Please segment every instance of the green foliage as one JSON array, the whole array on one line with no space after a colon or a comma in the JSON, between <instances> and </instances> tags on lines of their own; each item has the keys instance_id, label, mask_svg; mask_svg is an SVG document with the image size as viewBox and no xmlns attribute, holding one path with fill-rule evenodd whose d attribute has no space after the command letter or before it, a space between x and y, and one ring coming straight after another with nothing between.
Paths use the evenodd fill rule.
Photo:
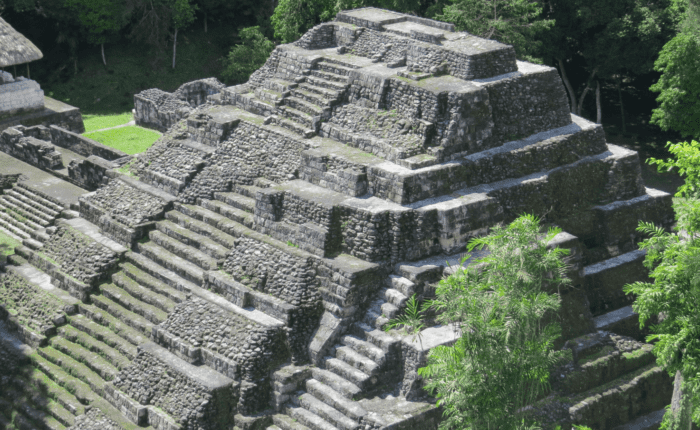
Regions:
<instances>
[{"instance_id":1,"label":"green foliage","mask_svg":"<svg viewBox=\"0 0 700 430\"><path fill-rule=\"evenodd\" d=\"M417 336L422 346L422 338L420 332L425 326L423 319L425 313L430 306L430 303L419 304L414 293L407 302L403 314L396 318L392 319L384 325L384 330L388 332L393 329L400 327L404 332L413 335L413 341Z\"/></svg>"},{"instance_id":2,"label":"green foliage","mask_svg":"<svg viewBox=\"0 0 700 430\"><path fill-rule=\"evenodd\" d=\"M431 350L426 367L418 370L427 382L426 389L438 397L440 404L444 406L445 418L441 424L441 429L514 428L522 418L516 411L529 404L548 389L549 372L554 365L569 357L570 351L552 351L554 342L561 334L559 323L544 324L543 318L553 318L560 305L559 296L545 292L557 290L571 281L564 277L566 268L563 258L569 251L561 248L547 249L547 244L561 229L550 229L543 239L539 233L539 219L530 215L523 215L506 227L497 226L489 236L469 241L468 250L488 248L490 254L473 262L439 283L432 306L439 312L438 321L452 325L462 333L454 346L440 346ZM462 261L462 265L471 257L468 253Z\"/></svg>"},{"instance_id":3,"label":"green foliage","mask_svg":"<svg viewBox=\"0 0 700 430\"><path fill-rule=\"evenodd\" d=\"M675 155L676 159L668 159L665 161L654 158L647 158L647 164L657 164L659 173L664 169L669 171L676 167L680 175L685 176L685 182L678 190L675 196L680 197L700 198L700 143L693 140L691 143L683 142L675 144L667 142L667 146L671 154ZM684 214L689 213L686 210Z\"/></svg>"},{"instance_id":4,"label":"green foliage","mask_svg":"<svg viewBox=\"0 0 700 430\"><path fill-rule=\"evenodd\" d=\"M99 44L104 43L108 40L109 34L114 35L127 25L130 17L131 11L126 2L119 0L65 0L67 6L76 14L82 28L87 34L88 41L93 44Z\"/></svg>"},{"instance_id":5,"label":"green foliage","mask_svg":"<svg viewBox=\"0 0 700 430\"><path fill-rule=\"evenodd\" d=\"M680 370L684 378L683 387L684 393L689 396L693 405L693 421L700 425L700 199L689 199L674 204L678 222L676 228L679 232L668 233L650 223L640 222L637 230L651 236L639 244L640 249L648 250L644 264L651 272L650 276L655 283L638 282L624 286L624 292L637 296L632 308L639 314L640 328L648 321L659 316L659 323L651 326L653 334L647 337L647 342L658 340L653 349L658 364L666 369L672 377Z\"/></svg>"},{"instance_id":6,"label":"green foliage","mask_svg":"<svg viewBox=\"0 0 700 430\"><path fill-rule=\"evenodd\" d=\"M674 130L685 136L700 138L700 47L697 36L686 33L680 33L664 46L660 53L654 67L656 71L662 72L658 82L650 87L651 91L659 93L657 100L659 107L653 110L652 118L650 122L657 125L664 130Z\"/></svg>"},{"instance_id":7,"label":"green foliage","mask_svg":"<svg viewBox=\"0 0 700 430\"><path fill-rule=\"evenodd\" d=\"M458 31L466 31L477 36L489 39L495 39L500 42L513 45L519 59L534 59L541 44L538 40L538 35L554 26L554 21L545 19L541 16L542 8L537 1L525 0L451 0L451 3L444 7L442 14L438 14L435 18L444 21L454 23Z\"/></svg>"},{"instance_id":8,"label":"green foliage","mask_svg":"<svg viewBox=\"0 0 700 430\"><path fill-rule=\"evenodd\" d=\"M221 60L224 68L222 75L225 79L235 82L243 82L247 81L251 74L263 65L274 48L274 43L265 37L261 32L259 26L242 29L239 33L241 40L241 44L235 45L226 57Z\"/></svg>"},{"instance_id":9,"label":"green foliage","mask_svg":"<svg viewBox=\"0 0 700 430\"><path fill-rule=\"evenodd\" d=\"M128 126L114 129L83 134L87 137L95 140L105 145L122 151L131 155L146 151L161 135L161 133L136 126Z\"/></svg>"},{"instance_id":10,"label":"green foliage","mask_svg":"<svg viewBox=\"0 0 700 430\"><path fill-rule=\"evenodd\" d=\"M180 29L185 28L193 22L195 18L195 12L198 8L198 6L189 2L192 0L170 0L170 7L172 7L173 23L174 27Z\"/></svg>"},{"instance_id":11,"label":"green foliage","mask_svg":"<svg viewBox=\"0 0 700 430\"><path fill-rule=\"evenodd\" d=\"M106 128L114 127L125 124L133 120L133 115L130 111L125 113L113 115L83 115L83 120L86 132L90 132Z\"/></svg>"},{"instance_id":12,"label":"green foliage","mask_svg":"<svg viewBox=\"0 0 700 430\"><path fill-rule=\"evenodd\" d=\"M271 21L274 29L275 37L285 43L290 43L300 38L302 34L315 25L321 22L330 20L336 12L334 0L280 0L271 18Z\"/></svg>"}]
</instances>

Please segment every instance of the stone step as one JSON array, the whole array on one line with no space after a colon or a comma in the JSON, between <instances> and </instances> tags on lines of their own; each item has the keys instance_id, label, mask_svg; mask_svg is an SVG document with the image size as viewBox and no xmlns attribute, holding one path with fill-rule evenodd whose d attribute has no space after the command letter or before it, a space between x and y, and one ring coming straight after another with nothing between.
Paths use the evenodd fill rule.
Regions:
<instances>
[{"instance_id":1,"label":"stone step","mask_svg":"<svg viewBox=\"0 0 700 430\"><path fill-rule=\"evenodd\" d=\"M400 309L392 303L386 302L381 305L382 316L390 320L391 319L395 318L397 316L401 313L401 309Z\"/></svg>"},{"instance_id":2,"label":"stone step","mask_svg":"<svg viewBox=\"0 0 700 430\"><path fill-rule=\"evenodd\" d=\"M5 207L4 202L0 199L0 219L14 226L28 234L36 230L43 228L42 226L25 217L20 213L18 213L11 209L12 208Z\"/></svg>"},{"instance_id":3,"label":"stone step","mask_svg":"<svg viewBox=\"0 0 700 430\"><path fill-rule=\"evenodd\" d=\"M398 344L400 340L381 330L369 326L363 323L357 323L353 325L353 334L362 339L376 346L385 352L388 352Z\"/></svg>"},{"instance_id":4,"label":"stone step","mask_svg":"<svg viewBox=\"0 0 700 430\"><path fill-rule=\"evenodd\" d=\"M345 396L331 387L313 378L306 381L306 386L307 392L311 394L318 399L342 413L345 416L358 423L368 412L357 402Z\"/></svg>"},{"instance_id":5,"label":"stone step","mask_svg":"<svg viewBox=\"0 0 700 430\"><path fill-rule=\"evenodd\" d=\"M67 208L62 205L50 200L45 197L40 195L33 190L21 183L18 183L12 190L27 197L28 198L58 213L62 212L62 211Z\"/></svg>"},{"instance_id":6,"label":"stone step","mask_svg":"<svg viewBox=\"0 0 700 430\"><path fill-rule=\"evenodd\" d=\"M199 251L215 260L223 260L229 254L229 249L201 234L194 232L171 221L167 220L156 223L157 230L177 241L187 246Z\"/></svg>"},{"instance_id":7,"label":"stone step","mask_svg":"<svg viewBox=\"0 0 700 430\"><path fill-rule=\"evenodd\" d=\"M287 105L282 109L280 109L279 114L283 117L289 120L299 124L305 129L315 129L314 122L312 114L306 112L295 108L294 106Z\"/></svg>"},{"instance_id":8,"label":"stone step","mask_svg":"<svg viewBox=\"0 0 700 430\"><path fill-rule=\"evenodd\" d=\"M655 357L652 353L652 345L645 344L640 348L624 352L612 346L606 346L596 353L579 359L576 366L572 372L568 373L562 383L566 390L571 393L579 393L604 384L625 374L655 362Z\"/></svg>"},{"instance_id":9,"label":"stone step","mask_svg":"<svg viewBox=\"0 0 700 430\"><path fill-rule=\"evenodd\" d=\"M46 397L53 399L72 415L76 416L84 413L84 406L76 397L63 387L55 382L39 369L33 366L31 367L28 366L22 377L26 382L26 386L34 386L39 391L44 392Z\"/></svg>"},{"instance_id":10,"label":"stone step","mask_svg":"<svg viewBox=\"0 0 700 430\"><path fill-rule=\"evenodd\" d=\"M308 138L315 137L316 133L315 129L287 118L276 118L276 124L293 132L303 137Z\"/></svg>"},{"instance_id":11,"label":"stone step","mask_svg":"<svg viewBox=\"0 0 700 430\"><path fill-rule=\"evenodd\" d=\"M400 309L405 307L408 297L398 290L392 288L388 288L384 293L384 296L387 301L395 306Z\"/></svg>"},{"instance_id":12,"label":"stone step","mask_svg":"<svg viewBox=\"0 0 700 430\"><path fill-rule=\"evenodd\" d=\"M227 249L231 249L235 247L235 237L234 237L223 232L216 227L187 215L177 210L166 212L166 219L190 231L210 239Z\"/></svg>"},{"instance_id":13,"label":"stone step","mask_svg":"<svg viewBox=\"0 0 700 430\"><path fill-rule=\"evenodd\" d=\"M79 307L81 314L98 326L106 328L135 347L148 341L150 333L146 334L138 330L116 318L106 311L94 305L81 303ZM84 323L78 320L73 320L73 325L89 333L95 337L101 336L105 341L108 339L106 335L98 332L98 327Z\"/></svg>"},{"instance_id":14,"label":"stone step","mask_svg":"<svg viewBox=\"0 0 700 430\"><path fill-rule=\"evenodd\" d=\"M31 356L32 364L46 377L67 391L77 399L81 405L86 405L91 403L98 398L98 394L86 383L80 379L77 374L71 374L62 367L47 359L40 353L36 353Z\"/></svg>"},{"instance_id":15,"label":"stone step","mask_svg":"<svg viewBox=\"0 0 700 430\"><path fill-rule=\"evenodd\" d=\"M346 90L349 86L345 77L335 75L331 76L331 74L318 70L313 70L311 75L307 77L306 84L318 88L322 88L341 93ZM343 79L334 80L334 76Z\"/></svg>"},{"instance_id":16,"label":"stone step","mask_svg":"<svg viewBox=\"0 0 700 430\"><path fill-rule=\"evenodd\" d=\"M227 204L233 207L250 213L254 213L255 203L256 205L255 197L247 197L236 192L214 192L214 198Z\"/></svg>"},{"instance_id":17,"label":"stone step","mask_svg":"<svg viewBox=\"0 0 700 430\"><path fill-rule=\"evenodd\" d=\"M573 405L569 409L569 419L575 424L584 424L592 428L604 430L624 424L648 413L659 409L670 403L673 390L673 381L661 367L650 364L581 394L570 400Z\"/></svg>"},{"instance_id":18,"label":"stone step","mask_svg":"<svg viewBox=\"0 0 700 430\"><path fill-rule=\"evenodd\" d=\"M301 407L288 407L286 410L287 414L293 419L313 430L339 430L339 429L318 415L308 410Z\"/></svg>"},{"instance_id":19,"label":"stone step","mask_svg":"<svg viewBox=\"0 0 700 430\"><path fill-rule=\"evenodd\" d=\"M257 191L265 189L255 185L251 185L233 184L233 192L237 193L245 197L255 200Z\"/></svg>"},{"instance_id":20,"label":"stone step","mask_svg":"<svg viewBox=\"0 0 700 430\"><path fill-rule=\"evenodd\" d=\"M372 329L376 329L381 331L382 327L389 322L389 318L386 317L380 309L379 312L372 309L369 309L364 316L362 322L367 325L371 327Z\"/></svg>"},{"instance_id":21,"label":"stone step","mask_svg":"<svg viewBox=\"0 0 700 430\"><path fill-rule=\"evenodd\" d=\"M287 107L285 110L289 109L289 107L305 113L306 114L312 117L321 115L325 109L320 106L310 102L302 98L292 96L285 98L284 102Z\"/></svg>"},{"instance_id":22,"label":"stone step","mask_svg":"<svg viewBox=\"0 0 700 430\"><path fill-rule=\"evenodd\" d=\"M152 289L143 287L136 281L130 277L125 272L121 271L112 275L112 283L123 290L135 299L161 310L166 313L172 312L176 304L166 296L155 293Z\"/></svg>"},{"instance_id":23,"label":"stone step","mask_svg":"<svg viewBox=\"0 0 700 430\"><path fill-rule=\"evenodd\" d=\"M118 370L124 369L129 363L131 359L101 340L94 338L88 334L70 325L64 325L57 330L62 338L79 345L91 352L105 359Z\"/></svg>"},{"instance_id":24,"label":"stone step","mask_svg":"<svg viewBox=\"0 0 700 430\"><path fill-rule=\"evenodd\" d=\"M125 255L126 260L153 277L185 295L189 294L193 289L197 288L197 285L183 278L174 272L158 264L146 256L136 253L130 252Z\"/></svg>"},{"instance_id":25,"label":"stone step","mask_svg":"<svg viewBox=\"0 0 700 430\"><path fill-rule=\"evenodd\" d=\"M328 370L345 379L364 390L368 388L374 382L375 378L354 367L338 358L327 358L325 361L325 368Z\"/></svg>"},{"instance_id":26,"label":"stone step","mask_svg":"<svg viewBox=\"0 0 700 430\"><path fill-rule=\"evenodd\" d=\"M139 331L148 337L152 331L153 323L142 316L135 313L125 308L120 304L115 302L104 295L92 295L91 299L94 305L106 312L118 320L123 321L131 327Z\"/></svg>"},{"instance_id":27,"label":"stone step","mask_svg":"<svg viewBox=\"0 0 700 430\"><path fill-rule=\"evenodd\" d=\"M0 200L2 200L7 204L9 204L25 213L27 217L28 217L38 224L42 225L44 227L51 225L55 217L53 217L43 213L40 211L18 199L16 199L9 195L4 195Z\"/></svg>"},{"instance_id":28,"label":"stone step","mask_svg":"<svg viewBox=\"0 0 700 430\"><path fill-rule=\"evenodd\" d=\"M348 380L328 370L313 367L312 370L312 377L321 383L326 385L334 390L347 399L352 399L361 394L362 389Z\"/></svg>"},{"instance_id":29,"label":"stone step","mask_svg":"<svg viewBox=\"0 0 700 430\"><path fill-rule=\"evenodd\" d=\"M40 212L52 218L58 217L63 209L57 210L53 208L57 207L53 204L52 207L47 206L40 201L31 199L26 195L19 192L15 189L5 190L5 195L10 196L25 203Z\"/></svg>"},{"instance_id":30,"label":"stone step","mask_svg":"<svg viewBox=\"0 0 700 430\"><path fill-rule=\"evenodd\" d=\"M370 359L380 367L384 365L386 360L386 355L385 351L375 345L356 336L352 335L346 335L341 338L341 343L351 348L357 352Z\"/></svg>"},{"instance_id":31,"label":"stone step","mask_svg":"<svg viewBox=\"0 0 700 430\"><path fill-rule=\"evenodd\" d=\"M291 91L293 97L299 99L303 100L313 105L323 108L329 108L336 104L335 100L327 98L322 91L325 91L325 89L305 84L300 85L306 85L306 87L301 86ZM310 91L309 88L314 88L319 91Z\"/></svg>"},{"instance_id":32,"label":"stone step","mask_svg":"<svg viewBox=\"0 0 700 430\"><path fill-rule=\"evenodd\" d=\"M136 346L124 338L118 335L105 326L99 324L82 315L74 315L69 318L70 327L85 334L87 336L103 343L118 352L128 360L133 360L137 354ZM67 335L63 336L71 340ZM83 343L81 340L76 342Z\"/></svg>"},{"instance_id":33,"label":"stone step","mask_svg":"<svg viewBox=\"0 0 700 430\"><path fill-rule=\"evenodd\" d=\"M658 430L666 412L665 407L645 415L641 416L634 420L620 426L615 427L613 430Z\"/></svg>"},{"instance_id":34,"label":"stone step","mask_svg":"<svg viewBox=\"0 0 700 430\"><path fill-rule=\"evenodd\" d=\"M336 101L342 96L343 92L346 88L344 87L341 89L331 89L326 86L319 85L314 82L310 82L308 77L306 82L299 85L298 89L306 92L307 93L315 93L321 96L323 100L332 101Z\"/></svg>"},{"instance_id":35,"label":"stone step","mask_svg":"<svg viewBox=\"0 0 700 430\"><path fill-rule=\"evenodd\" d=\"M66 355L83 364L105 381L111 381L120 370L98 354L89 350L81 345L70 341L60 336L56 336L50 339L49 344L56 350Z\"/></svg>"},{"instance_id":36,"label":"stone step","mask_svg":"<svg viewBox=\"0 0 700 430\"><path fill-rule=\"evenodd\" d=\"M347 346L343 346L336 349L336 357L344 362L368 375L376 375L379 370L379 365L371 359L359 353L352 348Z\"/></svg>"},{"instance_id":37,"label":"stone step","mask_svg":"<svg viewBox=\"0 0 700 430\"><path fill-rule=\"evenodd\" d=\"M13 400L14 422L19 425L15 428L22 429L63 430L66 428L62 423L45 411L49 408L43 405L40 409L34 406L28 395L23 395L18 393Z\"/></svg>"},{"instance_id":38,"label":"stone step","mask_svg":"<svg viewBox=\"0 0 700 430\"><path fill-rule=\"evenodd\" d=\"M594 317L601 315L610 310L617 309L632 304L635 295L626 295L622 288L626 283L641 282L649 282L648 271L643 264L646 254L646 250L636 250L587 266L583 268L583 281L591 312Z\"/></svg>"},{"instance_id":39,"label":"stone step","mask_svg":"<svg viewBox=\"0 0 700 430\"><path fill-rule=\"evenodd\" d=\"M124 289L114 284L102 284L99 288L103 296L108 298L126 309L134 313L143 317L155 325L159 324L167 319L168 312L162 310L157 307L152 305L133 296Z\"/></svg>"},{"instance_id":40,"label":"stone step","mask_svg":"<svg viewBox=\"0 0 700 430\"><path fill-rule=\"evenodd\" d=\"M348 75L352 69L344 67L338 64L327 62L319 62L314 70L310 73L315 76L320 76L313 72L321 72L324 74L321 76L325 79L330 80L337 82L347 82L348 78L347 74Z\"/></svg>"},{"instance_id":41,"label":"stone step","mask_svg":"<svg viewBox=\"0 0 700 430\"><path fill-rule=\"evenodd\" d=\"M293 88L296 88L297 84L296 83L277 78L268 79L263 82L263 88L271 90L277 92L282 93L287 91Z\"/></svg>"},{"instance_id":42,"label":"stone step","mask_svg":"<svg viewBox=\"0 0 700 430\"><path fill-rule=\"evenodd\" d=\"M149 237L151 241L176 256L195 265L202 270L216 270L219 265L218 260L197 249L169 236L159 229L149 232Z\"/></svg>"},{"instance_id":43,"label":"stone step","mask_svg":"<svg viewBox=\"0 0 700 430\"><path fill-rule=\"evenodd\" d=\"M233 207L221 201L213 200L201 199L198 203L204 208L230 219L251 229L254 223L252 214Z\"/></svg>"},{"instance_id":44,"label":"stone step","mask_svg":"<svg viewBox=\"0 0 700 430\"><path fill-rule=\"evenodd\" d=\"M63 407L60 403L54 402L49 402L45 407L48 414L56 421L65 427L69 427L73 425L76 417Z\"/></svg>"},{"instance_id":45,"label":"stone step","mask_svg":"<svg viewBox=\"0 0 700 430\"><path fill-rule=\"evenodd\" d=\"M282 93L277 91L272 90L265 88L256 88L254 91L255 96L261 100L275 104L282 101L283 97Z\"/></svg>"},{"instance_id":46,"label":"stone step","mask_svg":"<svg viewBox=\"0 0 700 430\"><path fill-rule=\"evenodd\" d=\"M272 416L272 421L276 427L282 430L312 430L307 427L288 415L284 414L276 414ZM267 428L270 429L270 427Z\"/></svg>"},{"instance_id":47,"label":"stone step","mask_svg":"<svg viewBox=\"0 0 700 430\"><path fill-rule=\"evenodd\" d=\"M358 430L360 427L359 423L348 417L338 410L315 397L314 395L305 392L299 399L300 406L313 413L340 429L347 430Z\"/></svg>"},{"instance_id":48,"label":"stone step","mask_svg":"<svg viewBox=\"0 0 700 430\"><path fill-rule=\"evenodd\" d=\"M170 312L175 304L183 302L187 298L187 294L176 289L152 276L131 263L122 263L120 266L121 270L118 274L122 274L136 282L140 286L149 290L156 296L166 299L167 308L161 307L161 309ZM124 288L115 278L116 274L111 277L116 284ZM155 303L161 303L160 298L151 305L160 307ZM134 293L129 293L133 295Z\"/></svg>"},{"instance_id":49,"label":"stone step","mask_svg":"<svg viewBox=\"0 0 700 430\"><path fill-rule=\"evenodd\" d=\"M30 229L4 213L5 212L0 211L0 227L1 227L22 240L31 238L30 232L25 231Z\"/></svg>"},{"instance_id":50,"label":"stone step","mask_svg":"<svg viewBox=\"0 0 700 430\"><path fill-rule=\"evenodd\" d=\"M204 270L200 267L170 252L156 243L151 242L143 244L139 243L137 247L138 252L143 256L148 258L162 267L174 272L181 277L199 286L203 285L204 279Z\"/></svg>"},{"instance_id":51,"label":"stone step","mask_svg":"<svg viewBox=\"0 0 700 430\"><path fill-rule=\"evenodd\" d=\"M415 283L404 277L395 275L390 275L387 279L387 286L391 289L397 290L398 291L409 299L416 291L416 287Z\"/></svg>"},{"instance_id":52,"label":"stone step","mask_svg":"<svg viewBox=\"0 0 700 430\"><path fill-rule=\"evenodd\" d=\"M37 349L37 353L43 358L62 369L68 374L76 378L89 386L91 390L101 397L103 395L106 382L102 377L82 363L50 346Z\"/></svg>"},{"instance_id":53,"label":"stone step","mask_svg":"<svg viewBox=\"0 0 700 430\"><path fill-rule=\"evenodd\" d=\"M642 340L643 336L639 326L639 316L632 308L632 304L593 318L593 321L595 330L601 330L629 336L638 340Z\"/></svg>"}]
</instances>

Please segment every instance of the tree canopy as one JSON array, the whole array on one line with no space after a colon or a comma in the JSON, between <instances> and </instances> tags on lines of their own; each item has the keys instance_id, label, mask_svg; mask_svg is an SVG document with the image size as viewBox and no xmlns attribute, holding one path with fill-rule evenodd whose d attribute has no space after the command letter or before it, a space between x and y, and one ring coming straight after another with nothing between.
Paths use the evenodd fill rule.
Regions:
<instances>
[{"instance_id":1,"label":"tree canopy","mask_svg":"<svg viewBox=\"0 0 700 430\"><path fill-rule=\"evenodd\" d=\"M565 265L563 258L569 250L557 248L547 249L547 243L561 230L552 228L542 237L538 218L525 214L506 227L496 226L490 235L470 241L468 250L488 248L490 254L471 263L464 269L458 267L454 274L439 283L433 305L439 313L438 321L455 326L462 334L453 346L440 346L430 350L427 366L418 370L426 381L425 389L437 396L444 409L445 418L440 425L442 429L515 428L520 422L519 409L533 402L547 388L550 369L562 360L570 357L570 350L553 351L554 342L561 334L561 327L557 322L543 323L543 318L555 315L560 306L558 294L548 294L571 282L565 276ZM471 256L466 255L462 264Z\"/></svg>"}]
</instances>

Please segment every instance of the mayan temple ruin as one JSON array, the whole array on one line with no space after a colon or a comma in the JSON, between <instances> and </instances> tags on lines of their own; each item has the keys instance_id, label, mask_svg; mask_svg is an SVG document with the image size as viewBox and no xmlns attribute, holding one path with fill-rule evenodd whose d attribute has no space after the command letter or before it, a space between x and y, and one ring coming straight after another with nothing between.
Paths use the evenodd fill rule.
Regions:
<instances>
[{"instance_id":1,"label":"mayan temple ruin","mask_svg":"<svg viewBox=\"0 0 700 430\"><path fill-rule=\"evenodd\" d=\"M639 219L669 228L674 219L670 195L643 185L638 153L606 143L602 126L571 114L563 84L555 68L517 61L513 47L457 31L449 24L373 8L340 12L334 20L314 27L294 43L278 46L246 84L228 87L212 78L187 83L171 94L154 88L134 96L136 123L165 133L148 151L133 157L84 137L62 124L2 127L0 145L0 227L23 241L0 274L0 429L297 430L434 430L442 416L417 373L431 348L455 342L453 328L433 326L424 330L421 342L381 327L402 312L408 297L430 298L436 283L456 268L469 240L527 211L564 230L549 245L569 248L572 287L562 291L562 347L572 349L574 361L552 376L552 391L529 408L545 429L582 423L594 429L656 429L672 395L673 381L657 364L622 285L648 279L636 229Z\"/></svg>"}]
</instances>

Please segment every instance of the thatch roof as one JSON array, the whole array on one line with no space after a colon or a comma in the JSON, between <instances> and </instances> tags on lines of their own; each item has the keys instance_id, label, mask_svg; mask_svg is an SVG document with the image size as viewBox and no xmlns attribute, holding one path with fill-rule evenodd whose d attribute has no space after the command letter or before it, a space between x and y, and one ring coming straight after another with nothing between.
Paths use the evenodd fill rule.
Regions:
<instances>
[{"instance_id":1,"label":"thatch roof","mask_svg":"<svg viewBox=\"0 0 700 430\"><path fill-rule=\"evenodd\" d=\"M34 44L8 24L4 19L0 17L0 67L4 67L19 64L27 63L36 60L40 59L44 56Z\"/></svg>"}]
</instances>

